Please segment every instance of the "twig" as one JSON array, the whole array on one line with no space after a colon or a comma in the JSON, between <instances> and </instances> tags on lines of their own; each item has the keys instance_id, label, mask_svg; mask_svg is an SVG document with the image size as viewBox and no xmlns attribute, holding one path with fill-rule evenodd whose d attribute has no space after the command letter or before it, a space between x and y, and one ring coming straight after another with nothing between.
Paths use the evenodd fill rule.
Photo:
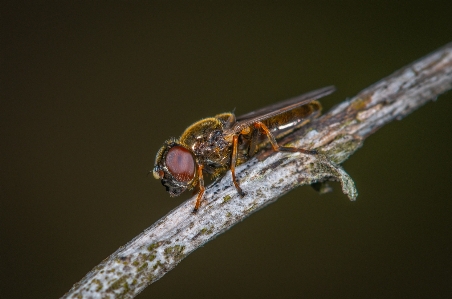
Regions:
<instances>
[{"instance_id":1,"label":"twig","mask_svg":"<svg viewBox=\"0 0 452 299\"><path fill-rule=\"evenodd\" d=\"M266 151L237 168L238 180L247 194L244 198L239 197L231 181L229 173L206 189L205 198L197 215L191 213L195 198L190 199L169 213L126 245L120 248L91 271L62 298L133 298L147 286L160 278L174 267L184 258L199 247L261 208L276 200L290 190L298 186L331 180L341 181L343 191L353 201L357 195L353 181L338 164L344 161L363 144L363 140L385 124L393 120L399 120L428 101L436 99L439 95L452 88L452 42L437 51L405 67L386 78L362 91L355 97L340 104L324 115L302 129L285 138L282 143L290 142L302 148L315 148L324 155L313 156L296 153L273 153Z\"/></svg>"}]
</instances>

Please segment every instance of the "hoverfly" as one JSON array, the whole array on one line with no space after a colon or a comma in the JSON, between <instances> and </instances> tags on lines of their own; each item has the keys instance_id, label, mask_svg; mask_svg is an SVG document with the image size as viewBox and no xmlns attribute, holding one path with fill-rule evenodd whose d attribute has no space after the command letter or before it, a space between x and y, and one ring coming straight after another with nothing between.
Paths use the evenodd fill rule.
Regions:
<instances>
[{"instance_id":1,"label":"hoverfly","mask_svg":"<svg viewBox=\"0 0 452 299\"><path fill-rule=\"evenodd\" d=\"M171 197L177 196L186 190L197 187L199 191L193 213L198 210L205 190L204 183L204 172L216 178L230 169L233 183L236 189L241 196L245 195L236 179L235 172L235 167L250 159L258 150L270 143L274 151L300 152L306 154L316 154L316 150L308 150L299 148L280 146L277 140L305 124L314 118L320 116L321 104L316 100L330 94L336 89L332 86L328 86L269 106L237 117L232 113L224 113L195 122L185 130L179 139L173 138L167 140L157 153L152 175L165 186Z\"/></svg>"}]
</instances>

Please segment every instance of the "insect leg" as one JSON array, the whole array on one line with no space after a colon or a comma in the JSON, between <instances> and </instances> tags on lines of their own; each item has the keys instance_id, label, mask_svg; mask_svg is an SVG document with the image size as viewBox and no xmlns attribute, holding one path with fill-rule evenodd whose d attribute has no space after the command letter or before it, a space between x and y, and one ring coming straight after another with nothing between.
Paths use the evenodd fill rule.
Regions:
<instances>
[{"instance_id":1,"label":"insect leg","mask_svg":"<svg viewBox=\"0 0 452 299\"><path fill-rule=\"evenodd\" d=\"M256 128L262 130L267 137L268 137L274 151L298 152L302 152L301 153L314 155L317 154L317 150L308 150L300 148L293 147L279 146L274 136L263 122L257 122L254 124Z\"/></svg>"},{"instance_id":2,"label":"insect leg","mask_svg":"<svg viewBox=\"0 0 452 299\"><path fill-rule=\"evenodd\" d=\"M198 165L198 170L197 168L198 174L198 181L199 191L196 202L195 207L193 211L193 213L196 213L198 211L200 204L202 198L205 190L204 186L203 173L202 174L203 167L202 165Z\"/></svg>"},{"instance_id":3,"label":"insect leg","mask_svg":"<svg viewBox=\"0 0 452 299\"><path fill-rule=\"evenodd\" d=\"M242 197L245 195L241 188L240 187L236 179L235 172L235 168L237 161L237 155L238 155L237 151L238 143L238 139L239 135L235 135L233 138L233 147L231 161L231 165L230 167L232 176L232 180L238 192Z\"/></svg>"}]
</instances>

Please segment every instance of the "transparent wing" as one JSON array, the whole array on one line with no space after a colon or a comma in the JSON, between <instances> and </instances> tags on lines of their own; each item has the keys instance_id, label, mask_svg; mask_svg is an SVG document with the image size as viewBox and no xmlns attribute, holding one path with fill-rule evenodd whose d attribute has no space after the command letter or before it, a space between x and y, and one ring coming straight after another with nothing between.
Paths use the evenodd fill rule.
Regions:
<instances>
[{"instance_id":1,"label":"transparent wing","mask_svg":"<svg viewBox=\"0 0 452 299\"><path fill-rule=\"evenodd\" d=\"M336 90L334 86L330 86L315 90L290 99L276 103L240 116L236 118L236 123L229 129L224 132L227 134L236 134L245 128L256 122L264 120L274 116L278 115L309 103L315 100L326 96L330 94Z\"/></svg>"}]
</instances>

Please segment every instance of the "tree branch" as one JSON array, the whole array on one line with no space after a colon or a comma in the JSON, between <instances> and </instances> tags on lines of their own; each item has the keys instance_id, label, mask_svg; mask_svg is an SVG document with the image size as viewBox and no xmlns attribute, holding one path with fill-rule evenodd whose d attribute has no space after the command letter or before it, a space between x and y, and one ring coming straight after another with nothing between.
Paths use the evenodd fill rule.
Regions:
<instances>
[{"instance_id":1,"label":"tree branch","mask_svg":"<svg viewBox=\"0 0 452 299\"><path fill-rule=\"evenodd\" d=\"M273 202L290 190L298 186L331 180L341 181L343 191L353 201L357 195L353 181L339 165L344 161L363 144L364 139L390 121L401 119L430 100L434 100L441 94L452 88L452 42L437 51L407 66L360 92L357 96L338 105L326 114L285 138L281 143L289 143L305 149L316 148L321 154L316 156L297 153L275 153L265 151L237 168L237 177L247 196L239 198L228 172L224 177L207 188L201 207L197 214L192 214L195 197L187 201L162 218L126 245L120 248L91 271L62 298L133 298L147 286L160 278L174 267L184 258L199 247L261 208Z\"/></svg>"}]
</instances>

